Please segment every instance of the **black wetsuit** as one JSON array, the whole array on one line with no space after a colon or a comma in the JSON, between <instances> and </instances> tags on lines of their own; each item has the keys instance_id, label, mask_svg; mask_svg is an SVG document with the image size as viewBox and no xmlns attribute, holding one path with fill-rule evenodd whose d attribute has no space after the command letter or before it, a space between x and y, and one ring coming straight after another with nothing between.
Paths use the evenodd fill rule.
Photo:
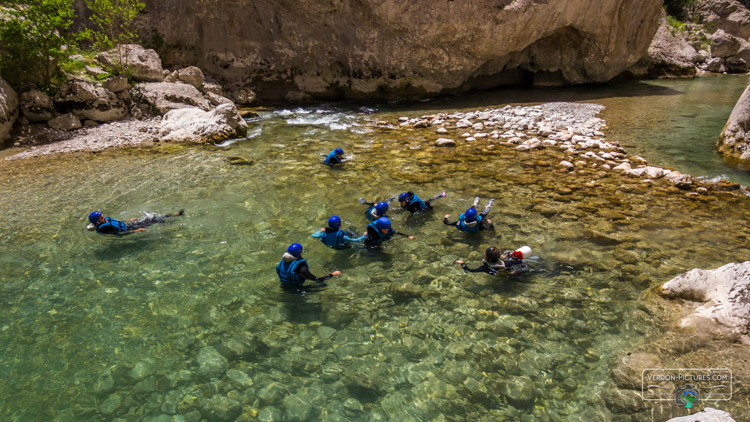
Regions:
<instances>
[{"instance_id":1,"label":"black wetsuit","mask_svg":"<svg viewBox=\"0 0 750 422\"><path fill-rule=\"evenodd\" d=\"M282 289L288 292L297 293L303 295L307 293L318 291L327 286L326 280L327 280L334 276L330 274L323 277L316 277L310 272L306 262L301 264L294 269L294 273L306 280L317 282L319 284L301 284L297 285L280 283Z\"/></svg>"},{"instance_id":2,"label":"black wetsuit","mask_svg":"<svg viewBox=\"0 0 750 422\"><path fill-rule=\"evenodd\" d=\"M474 269L469 268L465 263L461 264L462 269L466 272L483 272L492 275L497 275L500 271L504 271L512 275L525 271L527 267L521 259L511 257L507 259L501 260L502 265L494 264L497 266L492 266L486 262L483 262L482 266Z\"/></svg>"},{"instance_id":3,"label":"black wetsuit","mask_svg":"<svg viewBox=\"0 0 750 422\"><path fill-rule=\"evenodd\" d=\"M379 246L385 241L391 239L393 235L399 235L405 237L409 237L409 235L401 233L391 229L389 233L384 235L377 228L373 227L374 223L367 226L366 240L365 238L364 242L365 246L370 247L374 247Z\"/></svg>"}]
</instances>

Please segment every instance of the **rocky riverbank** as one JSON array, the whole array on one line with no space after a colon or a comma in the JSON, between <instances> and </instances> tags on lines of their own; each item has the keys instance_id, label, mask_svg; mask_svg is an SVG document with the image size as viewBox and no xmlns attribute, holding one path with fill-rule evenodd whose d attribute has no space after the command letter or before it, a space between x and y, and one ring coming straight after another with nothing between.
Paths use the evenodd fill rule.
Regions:
<instances>
[{"instance_id":1,"label":"rocky riverbank","mask_svg":"<svg viewBox=\"0 0 750 422\"><path fill-rule=\"evenodd\" d=\"M583 178L588 178L587 184L594 186L597 179L612 173L621 173L644 184L667 183L696 195L712 190L748 192L747 188L727 181L713 182L702 181L675 170L648 165L647 160L639 156L632 156L616 143L607 141L603 131L607 124L596 115L604 108L600 105L576 103L548 103L543 105L526 107L514 106L468 112L441 113L413 118L404 116L393 122L379 121L376 126L382 130L417 130L425 140L439 147L449 147L461 144L473 144L481 151L486 152L496 148L512 148L520 152L532 154L538 150L552 150L560 159L557 167L562 171L578 174Z\"/></svg>"}]
</instances>

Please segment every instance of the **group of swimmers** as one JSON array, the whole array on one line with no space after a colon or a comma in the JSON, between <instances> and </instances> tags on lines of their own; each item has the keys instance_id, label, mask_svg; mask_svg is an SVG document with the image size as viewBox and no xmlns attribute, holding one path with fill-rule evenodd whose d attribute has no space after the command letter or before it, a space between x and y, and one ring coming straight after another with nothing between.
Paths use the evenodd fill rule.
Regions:
<instances>
[{"instance_id":1,"label":"group of swimmers","mask_svg":"<svg viewBox=\"0 0 750 422\"><path fill-rule=\"evenodd\" d=\"M367 202L364 198L360 198L360 203L368 207L364 214L369 222L364 233L360 236L341 229L341 218L335 215L328 218L328 226L313 233L311 237L320 239L326 246L336 249L350 248L353 243L362 243L369 248L379 248L385 242L397 235L411 239L416 237L393 230L387 214L389 203L396 198L392 197L383 201ZM340 271L335 271L323 277L316 277L310 271L306 260L302 257L303 247L298 243L294 243L289 246L276 268L282 288L299 292L304 285L304 293L326 286L326 279L341 275ZM501 253L499 249L491 247L485 251L483 263L479 268L469 269L463 260L456 261L465 272L482 272L492 275L503 273L514 275L525 271L529 268L522 262L532 251L527 245L517 250L509 250ZM165 222L167 218L184 215L184 209L172 214L161 216L153 216L141 219L130 219L123 222L105 216L99 211L92 212L89 216L90 224L87 228L101 234L122 235L143 231L152 224ZM481 198L477 197L470 208L460 215L456 222L449 221L450 213L444 216L443 223L455 227L460 231L472 233L484 230L494 230L494 226L487 216L495 200L491 198L480 214L477 210ZM432 202L447 195L444 191L424 201L412 191L400 193L398 200L401 208L413 214L433 209ZM344 152L340 147L328 153L323 163L332 167L352 159L344 157ZM305 284L306 280L315 284Z\"/></svg>"}]
</instances>

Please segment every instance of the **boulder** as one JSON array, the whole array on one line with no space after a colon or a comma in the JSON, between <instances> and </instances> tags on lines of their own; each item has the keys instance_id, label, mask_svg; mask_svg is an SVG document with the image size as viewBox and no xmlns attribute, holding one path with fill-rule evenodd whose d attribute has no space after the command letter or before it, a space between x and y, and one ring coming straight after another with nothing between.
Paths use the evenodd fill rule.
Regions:
<instances>
[{"instance_id":1,"label":"boulder","mask_svg":"<svg viewBox=\"0 0 750 422\"><path fill-rule=\"evenodd\" d=\"M123 75L120 75L109 78L102 82L103 87L114 93L118 93L127 90L128 86L128 78Z\"/></svg>"},{"instance_id":2,"label":"boulder","mask_svg":"<svg viewBox=\"0 0 750 422\"><path fill-rule=\"evenodd\" d=\"M10 131L18 116L18 98L15 92L4 79L0 78L0 144L10 138Z\"/></svg>"},{"instance_id":3,"label":"boulder","mask_svg":"<svg viewBox=\"0 0 750 422\"><path fill-rule=\"evenodd\" d=\"M234 104L223 104L209 112L196 108L185 108L173 110L167 113L162 120L160 129L163 141L180 142L217 142L231 138L245 136L247 132L247 124L241 117Z\"/></svg>"},{"instance_id":4,"label":"boulder","mask_svg":"<svg viewBox=\"0 0 750 422\"><path fill-rule=\"evenodd\" d=\"M63 84L54 99L55 104L64 109L70 110L80 118L104 122L122 119L127 115L127 111L121 100L112 92L91 82L78 79L72 79Z\"/></svg>"},{"instance_id":5,"label":"boulder","mask_svg":"<svg viewBox=\"0 0 750 422\"><path fill-rule=\"evenodd\" d=\"M697 60L697 52L682 33L678 32L667 23L666 14L663 14L657 31L645 57L628 70L634 75L653 78L664 77L693 77L697 72L694 64Z\"/></svg>"},{"instance_id":6,"label":"boulder","mask_svg":"<svg viewBox=\"0 0 750 422\"><path fill-rule=\"evenodd\" d=\"M213 106L217 106L221 104L233 104L232 100L228 98L215 94L212 92L208 92L204 94L205 96Z\"/></svg>"},{"instance_id":7,"label":"boulder","mask_svg":"<svg viewBox=\"0 0 750 422\"><path fill-rule=\"evenodd\" d=\"M162 115L172 110L183 108L197 107L207 112L211 108L210 104L196 88L191 85L180 83L173 83L159 82L157 83L141 83L130 89L130 95L144 113L151 115Z\"/></svg>"},{"instance_id":8,"label":"boulder","mask_svg":"<svg viewBox=\"0 0 750 422\"><path fill-rule=\"evenodd\" d=\"M433 0L365 0L341 7L314 0L287 2L260 0L252 3L193 0L164 0L148 3L138 22L154 37L163 40L163 55L175 66L194 65L222 80L225 88L233 91L250 84L268 99L280 100L288 91L300 91L322 98L411 98L461 92L520 82L528 77L537 85L606 82L643 57L657 29L662 5L662 0L600 0L592 10L590 0L549 1L539 0L448 2L437 8Z\"/></svg>"},{"instance_id":9,"label":"boulder","mask_svg":"<svg viewBox=\"0 0 750 422\"><path fill-rule=\"evenodd\" d=\"M97 55L96 60L106 66L113 67L117 67L121 64L129 67L132 71L132 78L137 81L148 82L161 82L164 78L162 64L159 55L152 49L145 49L141 46L136 44L125 44L108 51Z\"/></svg>"},{"instance_id":10,"label":"boulder","mask_svg":"<svg viewBox=\"0 0 750 422\"><path fill-rule=\"evenodd\" d=\"M44 92L37 90L31 90L21 94L20 101L20 107L23 114L30 122L41 122L49 120L54 117L54 106L51 98Z\"/></svg>"},{"instance_id":11,"label":"boulder","mask_svg":"<svg viewBox=\"0 0 750 422\"><path fill-rule=\"evenodd\" d=\"M736 104L717 142L718 151L723 154L729 163L743 169L750 169L750 86L748 86Z\"/></svg>"},{"instance_id":12,"label":"boulder","mask_svg":"<svg viewBox=\"0 0 750 422\"><path fill-rule=\"evenodd\" d=\"M736 37L726 33L722 30L718 30L712 35L712 39L710 47L710 53L712 57L726 58L738 54L742 46L742 40Z\"/></svg>"},{"instance_id":13,"label":"boulder","mask_svg":"<svg viewBox=\"0 0 750 422\"><path fill-rule=\"evenodd\" d=\"M726 71L724 63L724 59L718 57L714 57L709 59L706 63L706 69L710 72L718 73L722 73Z\"/></svg>"},{"instance_id":14,"label":"boulder","mask_svg":"<svg viewBox=\"0 0 750 422\"><path fill-rule=\"evenodd\" d=\"M204 81L199 90L205 94L212 93L216 95L223 96L225 95L224 91L221 85L217 83L213 82Z\"/></svg>"},{"instance_id":15,"label":"boulder","mask_svg":"<svg viewBox=\"0 0 750 422\"><path fill-rule=\"evenodd\" d=\"M664 178L676 186L677 188L685 190L692 188L694 183L694 179L692 176L688 175L675 171L674 171L664 173Z\"/></svg>"},{"instance_id":16,"label":"boulder","mask_svg":"<svg viewBox=\"0 0 750 422\"><path fill-rule=\"evenodd\" d=\"M80 128L81 128L81 123L79 118L73 113L67 113L47 121L47 124L52 128L57 130L66 131L74 130Z\"/></svg>"},{"instance_id":17,"label":"boulder","mask_svg":"<svg viewBox=\"0 0 750 422\"><path fill-rule=\"evenodd\" d=\"M669 419L667 422L736 422L728 412L708 407L702 411L686 416L677 417Z\"/></svg>"},{"instance_id":18,"label":"boulder","mask_svg":"<svg viewBox=\"0 0 750 422\"><path fill-rule=\"evenodd\" d=\"M457 144L456 143L453 139L445 138L439 138L438 140L437 138L436 145L439 146L454 146Z\"/></svg>"},{"instance_id":19,"label":"boulder","mask_svg":"<svg viewBox=\"0 0 750 422\"><path fill-rule=\"evenodd\" d=\"M243 88L236 91L232 94L232 97L237 104L242 105L248 105L253 103L256 98L256 94L251 89ZM290 98L286 101L293 103L296 101L309 102L310 100L309 96L305 97L302 93L293 93L291 92L286 95Z\"/></svg>"},{"instance_id":20,"label":"boulder","mask_svg":"<svg viewBox=\"0 0 750 422\"><path fill-rule=\"evenodd\" d=\"M704 303L689 315L681 320L680 325L684 328L693 328L701 331L708 330L712 332L731 335L746 335L750 329L750 260L742 263L732 263L713 270L694 269L678 276L659 287L659 293L666 297L687 299Z\"/></svg>"},{"instance_id":21,"label":"boulder","mask_svg":"<svg viewBox=\"0 0 750 422\"><path fill-rule=\"evenodd\" d=\"M642 386L642 376L643 370L650 368L657 368L662 367L662 361L658 356L650 353L643 352L627 353L615 361L612 370L612 379L617 387L624 389L640 390Z\"/></svg>"},{"instance_id":22,"label":"boulder","mask_svg":"<svg viewBox=\"0 0 750 422\"><path fill-rule=\"evenodd\" d=\"M746 39L750 38L750 11L743 4L736 0L702 0L698 2L695 2L698 9L697 14L705 27L711 27L716 28L741 39Z\"/></svg>"},{"instance_id":23,"label":"boulder","mask_svg":"<svg viewBox=\"0 0 750 422\"><path fill-rule=\"evenodd\" d=\"M200 89L204 82L204 76L202 71L198 67L194 66L188 66L190 67L183 68L176 71L176 79L182 82L193 86L197 89Z\"/></svg>"}]
</instances>

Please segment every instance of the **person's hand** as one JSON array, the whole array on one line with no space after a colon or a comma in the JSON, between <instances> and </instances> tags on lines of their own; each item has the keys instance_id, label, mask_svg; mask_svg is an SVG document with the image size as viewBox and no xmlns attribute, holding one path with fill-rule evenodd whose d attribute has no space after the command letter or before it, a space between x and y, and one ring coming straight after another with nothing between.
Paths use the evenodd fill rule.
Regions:
<instances>
[{"instance_id":1,"label":"person's hand","mask_svg":"<svg viewBox=\"0 0 750 422\"><path fill-rule=\"evenodd\" d=\"M133 222L137 220L137 218L133 218L126 220L126 222Z\"/></svg>"},{"instance_id":2,"label":"person's hand","mask_svg":"<svg viewBox=\"0 0 750 422\"><path fill-rule=\"evenodd\" d=\"M463 264L466 263L462 260L456 260L455 263L459 264Z\"/></svg>"},{"instance_id":3,"label":"person's hand","mask_svg":"<svg viewBox=\"0 0 750 422\"><path fill-rule=\"evenodd\" d=\"M321 228L320 231L321 232L325 232L325 228Z\"/></svg>"},{"instance_id":4,"label":"person's hand","mask_svg":"<svg viewBox=\"0 0 750 422\"><path fill-rule=\"evenodd\" d=\"M341 272L339 271L335 271L331 273L331 275L337 277L341 275Z\"/></svg>"},{"instance_id":5,"label":"person's hand","mask_svg":"<svg viewBox=\"0 0 750 422\"><path fill-rule=\"evenodd\" d=\"M368 235L367 234L366 230L365 233L364 231L362 235L364 236Z\"/></svg>"},{"instance_id":6,"label":"person's hand","mask_svg":"<svg viewBox=\"0 0 750 422\"><path fill-rule=\"evenodd\" d=\"M414 236L408 236L408 239L412 239L412 240L417 238Z\"/></svg>"},{"instance_id":7,"label":"person's hand","mask_svg":"<svg viewBox=\"0 0 750 422\"><path fill-rule=\"evenodd\" d=\"M136 232L140 232L148 230L145 228L140 228L133 231Z\"/></svg>"},{"instance_id":8,"label":"person's hand","mask_svg":"<svg viewBox=\"0 0 750 422\"><path fill-rule=\"evenodd\" d=\"M444 216L445 219L449 219L451 216L451 214L447 214Z\"/></svg>"}]
</instances>

